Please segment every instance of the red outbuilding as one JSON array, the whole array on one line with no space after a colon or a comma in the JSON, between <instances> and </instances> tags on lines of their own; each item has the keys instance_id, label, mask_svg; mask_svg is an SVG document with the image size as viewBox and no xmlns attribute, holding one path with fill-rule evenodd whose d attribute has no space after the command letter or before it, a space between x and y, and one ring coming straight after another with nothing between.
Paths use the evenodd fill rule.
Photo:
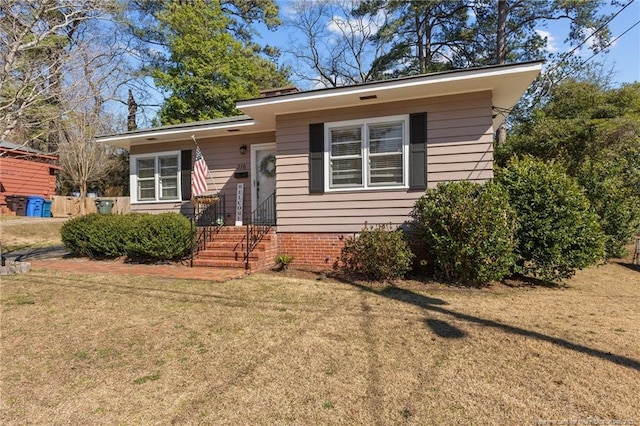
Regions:
<instances>
[{"instance_id":1,"label":"red outbuilding","mask_svg":"<svg viewBox=\"0 0 640 426\"><path fill-rule=\"evenodd\" d=\"M41 196L47 199L55 194L56 182L56 171L62 168L55 164L58 160L57 156L24 146L17 145L6 141L0 141L0 206L6 206L6 196L16 195L35 196Z\"/></svg>"}]
</instances>

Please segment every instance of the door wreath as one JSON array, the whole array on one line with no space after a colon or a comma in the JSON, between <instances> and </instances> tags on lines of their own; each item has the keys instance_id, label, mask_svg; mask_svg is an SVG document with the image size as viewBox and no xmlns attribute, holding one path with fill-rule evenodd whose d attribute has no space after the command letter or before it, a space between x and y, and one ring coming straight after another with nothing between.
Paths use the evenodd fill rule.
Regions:
<instances>
[{"instance_id":1,"label":"door wreath","mask_svg":"<svg viewBox=\"0 0 640 426\"><path fill-rule=\"evenodd\" d=\"M270 178L276 176L276 160L275 155L270 153L263 158L260 164L259 168L261 173L265 176Z\"/></svg>"}]
</instances>

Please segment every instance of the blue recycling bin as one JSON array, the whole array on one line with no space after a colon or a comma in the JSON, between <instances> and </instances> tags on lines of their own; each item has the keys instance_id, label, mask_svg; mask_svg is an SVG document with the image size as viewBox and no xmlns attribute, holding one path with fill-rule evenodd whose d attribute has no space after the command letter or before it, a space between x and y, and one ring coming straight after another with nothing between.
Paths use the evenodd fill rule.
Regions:
<instances>
[{"instance_id":1,"label":"blue recycling bin","mask_svg":"<svg viewBox=\"0 0 640 426\"><path fill-rule=\"evenodd\" d=\"M50 200L44 200L42 210L42 217L46 217L47 218L51 217L51 211L52 201Z\"/></svg>"},{"instance_id":2,"label":"blue recycling bin","mask_svg":"<svg viewBox=\"0 0 640 426\"><path fill-rule=\"evenodd\" d=\"M44 198L40 196L27 196L27 201L26 216L31 217L41 217L42 215L43 206L44 202Z\"/></svg>"}]
</instances>

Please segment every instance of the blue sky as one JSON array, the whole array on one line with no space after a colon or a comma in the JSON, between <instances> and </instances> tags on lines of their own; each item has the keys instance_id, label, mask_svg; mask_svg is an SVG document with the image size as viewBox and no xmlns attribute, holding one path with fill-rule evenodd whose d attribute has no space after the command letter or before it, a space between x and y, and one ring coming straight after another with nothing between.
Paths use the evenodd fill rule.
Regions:
<instances>
[{"instance_id":1,"label":"blue sky","mask_svg":"<svg viewBox=\"0 0 640 426\"><path fill-rule=\"evenodd\" d=\"M635 0L618 15L609 25L613 39L628 31L613 43L608 52L601 52L589 60L588 64L596 64L603 61L607 70L611 70L611 82L616 86L623 83L629 83L640 80L640 22L640 0ZM547 38L549 48L556 53L560 54L570 51L572 47L564 44L568 29L566 23L555 22L544 28L539 28ZM260 37L256 40L262 44L267 44L284 49L291 43L291 37L296 38L290 27L282 26L274 32L269 31L263 26L259 26ZM150 108L139 116L139 124L146 128L150 123L150 119L155 115L155 108ZM296 0L279 0L281 18L291 12L291 7ZM628 0L624 0L623 5L609 6L605 9L605 13L612 14L617 13ZM302 89L311 89L310 82L292 79L294 84ZM577 53L586 60L593 54L589 49L581 49ZM155 102L162 103L162 96L157 92L151 96ZM292 63L284 54L280 61L280 63ZM118 104L117 109L122 107ZM631 28L636 23L635 27Z\"/></svg>"},{"instance_id":2,"label":"blue sky","mask_svg":"<svg viewBox=\"0 0 640 426\"><path fill-rule=\"evenodd\" d=\"M616 85L627 82L640 81L640 24L637 25L619 38L610 48L608 52L600 52L586 63L593 64L604 61L606 69L612 69L612 82ZM609 25L613 40L640 20L640 0L636 0L615 17ZM568 30L567 23L555 22L539 29L547 37L549 49L560 54L569 51L573 48L564 44ZM261 42L282 48L287 46L292 35L292 29L283 26L273 33L265 29L261 30ZM279 2L282 17L286 16L295 0L281 0ZM621 9L624 5L616 6L607 6L604 11L608 14L613 14ZM584 48L576 52L586 60L593 54L590 50ZM302 88L309 88L307 82L293 81ZM286 55L281 58L281 62L290 63Z\"/></svg>"},{"instance_id":3,"label":"blue sky","mask_svg":"<svg viewBox=\"0 0 640 426\"><path fill-rule=\"evenodd\" d=\"M608 69L613 69L612 81L618 84L640 81L640 22L640 1L635 0L610 22L609 26L613 40L619 37L612 45L608 52L603 52L596 55L586 63L603 62ZM544 29L549 32L551 36L548 40L549 44L556 47L560 53L571 50L570 46L563 45L563 41L566 37L567 31L566 25L556 24ZM614 14L625 5L620 6L610 6L605 9L606 14ZM586 60L594 53L582 48L578 54Z\"/></svg>"}]
</instances>

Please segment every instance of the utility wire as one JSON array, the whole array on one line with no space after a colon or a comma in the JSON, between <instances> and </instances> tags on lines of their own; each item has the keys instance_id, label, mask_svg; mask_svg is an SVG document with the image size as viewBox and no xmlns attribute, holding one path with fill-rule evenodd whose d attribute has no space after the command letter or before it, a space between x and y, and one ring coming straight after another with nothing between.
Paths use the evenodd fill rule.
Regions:
<instances>
[{"instance_id":1,"label":"utility wire","mask_svg":"<svg viewBox=\"0 0 640 426\"><path fill-rule=\"evenodd\" d=\"M550 74L559 68L561 64L565 62L570 56L572 54L586 43L590 39L603 29L623 11L636 0L631 0L619 10L581 42L571 50L563 55L556 63L549 67L543 77L542 89L535 97L532 105L536 105L548 92L554 84L550 76ZM602 49L596 52L581 64L582 65L595 56L610 46L614 42L610 42ZM614 41L618 39L625 34L639 23L639 21L616 38Z\"/></svg>"},{"instance_id":2,"label":"utility wire","mask_svg":"<svg viewBox=\"0 0 640 426\"><path fill-rule=\"evenodd\" d=\"M605 22L599 27L595 30L586 38L582 42L576 46L570 51L565 54L557 63L556 67L563 62L573 53L581 47L590 39L603 29L614 19L623 11L636 0L631 0Z\"/></svg>"},{"instance_id":3,"label":"utility wire","mask_svg":"<svg viewBox=\"0 0 640 426\"><path fill-rule=\"evenodd\" d=\"M585 64L595 56L602 52L612 45L619 39L639 24L640 24L640 20L638 20L631 26L622 33L608 43L607 44L607 45L603 47L603 49L598 51L594 53L588 58L581 63L580 66L581 66Z\"/></svg>"}]
</instances>

